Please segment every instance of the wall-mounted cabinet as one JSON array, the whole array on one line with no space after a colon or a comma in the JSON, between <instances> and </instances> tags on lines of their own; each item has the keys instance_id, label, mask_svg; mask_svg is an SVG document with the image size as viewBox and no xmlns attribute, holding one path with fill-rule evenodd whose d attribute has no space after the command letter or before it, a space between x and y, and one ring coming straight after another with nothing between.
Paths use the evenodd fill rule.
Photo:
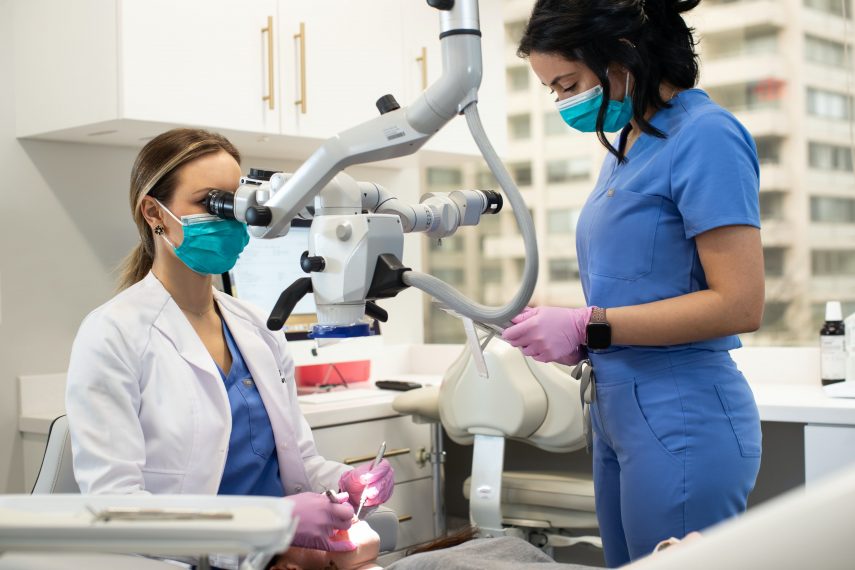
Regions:
<instances>
[{"instance_id":1,"label":"wall-mounted cabinet","mask_svg":"<svg viewBox=\"0 0 855 570\"><path fill-rule=\"evenodd\" d=\"M340 0L181 0L76 0L72 2L30 0L15 3L16 64L17 136L76 141L134 145L174 125L193 125L222 130L240 140L277 140L324 139L376 115L375 100L389 92L404 106L423 89L423 68L428 82L441 75L438 13L420 0L373 0L369 4ZM482 0L485 66L482 111L491 136L504 139L501 6L499 0ZM432 151L475 153L461 118L428 143Z\"/></svg>"}]
</instances>

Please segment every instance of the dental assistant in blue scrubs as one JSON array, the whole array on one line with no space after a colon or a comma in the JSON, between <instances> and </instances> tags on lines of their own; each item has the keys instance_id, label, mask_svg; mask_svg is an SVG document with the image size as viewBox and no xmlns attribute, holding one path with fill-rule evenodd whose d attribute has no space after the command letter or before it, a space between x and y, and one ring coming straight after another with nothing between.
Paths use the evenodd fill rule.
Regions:
<instances>
[{"instance_id":1,"label":"dental assistant in blue scrubs","mask_svg":"<svg viewBox=\"0 0 855 570\"><path fill-rule=\"evenodd\" d=\"M616 567L651 552L658 541L700 530L743 511L759 470L761 450L760 422L752 392L727 351L741 347L737 334L757 330L762 318L764 298L763 262L759 226L759 170L755 145L747 129L696 86L699 72L694 39L680 14L695 7L700 0L538 0L517 51L556 97L557 111L573 129L595 133L609 152L577 224L576 245L586 308L536 307L524 310L503 337L534 359L572 364L589 355L595 375L595 397L591 408L596 506L608 566Z\"/></svg>"}]
</instances>

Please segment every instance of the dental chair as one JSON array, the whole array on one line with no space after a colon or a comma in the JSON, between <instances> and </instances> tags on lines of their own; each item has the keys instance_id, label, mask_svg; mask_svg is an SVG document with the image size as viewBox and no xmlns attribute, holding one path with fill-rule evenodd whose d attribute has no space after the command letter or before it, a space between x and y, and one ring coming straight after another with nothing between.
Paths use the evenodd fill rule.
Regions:
<instances>
[{"instance_id":1,"label":"dental chair","mask_svg":"<svg viewBox=\"0 0 855 570\"><path fill-rule=\"evenodd\" d=\"M47 444L41 467L31 494L54 494L67 493L79 494L80 490L74 477L73 469L71 441L66 414L55 418L49 429ZM364 516L364 520L380 537L380 553L395 551L399 526L397 515L387 507L381 506L374 511Z\"/></svg>"},{"instance_id":2,"label":"dental chair","mask_svg":"<svg viewBox=\"0 0 855 570\"><path fill-rule=\"evenodd\" d=\"M452 441L464 445L474 444L472 474L464 484L464 495L470 502L470 520L478 527L481 536L516 535L550 552L551 548L586 542L602 548L600 537L579 535L582 529L597 528L592 476L558 472L503 471L505 439L520 441L556 453L575 451L585 446L578 381L571 376L567 368L535 361L504 342L494 341L484 348L483 355L488 377L484 378L468 347L447 370L441 386L423 388L407 392L396 398L392 407L401 414L412 414L416 422L440 422Z\"/></svg>"}]
</instances>

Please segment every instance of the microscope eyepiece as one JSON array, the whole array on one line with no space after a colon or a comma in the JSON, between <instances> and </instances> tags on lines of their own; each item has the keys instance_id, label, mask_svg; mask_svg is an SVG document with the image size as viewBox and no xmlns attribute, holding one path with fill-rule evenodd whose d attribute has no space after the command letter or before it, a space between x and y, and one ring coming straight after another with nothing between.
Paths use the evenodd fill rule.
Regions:
<instances>
[{"instance_id":1,"label":"microscope eyepiece","mask_svg":"<svg viewBox=\"0 0 855 570\"><path fill-rule=\"evenodd\" d=\"M224 219L235 219L234 208L234 204L235 194L231 192L216 189L212 189L204 200L207 211L211 214Z\"/></svg>"},{"instance_id":2,"label":"microscope eyepiece","mask_svg":"<svg viewBox=\"0 0 855 570\"><path fill-rule=\"evenodd\" d=\"M502 195L495 191L491 190L484 190L482 191L487 201L486 206L482 214L496 214L501 211L503 204L503 200Z\"/></svg>"}]
</instances>

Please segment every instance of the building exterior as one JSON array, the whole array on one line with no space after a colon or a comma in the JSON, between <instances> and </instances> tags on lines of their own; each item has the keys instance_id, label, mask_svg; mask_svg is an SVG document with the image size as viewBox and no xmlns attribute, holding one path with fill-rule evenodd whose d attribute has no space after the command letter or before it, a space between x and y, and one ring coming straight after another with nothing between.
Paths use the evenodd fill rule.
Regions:
<instances>
[{"instance_id":1,"label":"building exterior","mask_svg":"<svg viewBox=\"0 0 855 570\"><path fill-rule=\"evenodd\" d=\"M826 300L842 300L845 315L855 311L855 87L855 23L852 16L852 0L705 0L686 18L695 28L701 62L701 86L716 101L733 112L754 136L761 164L760 202L766 276L766 307L763 326L757 333L742 336L745 344L807 344L815 342ZM505 12L508 151L505 160L530 205L537 229L541 268L534 303L580 306L583 302L573 235L579 212L594 183L605 152L594 136L575 133L560 120L550 95L515 51L533 0L505 0ZM425 257L427 269L480 301L496 305L510 298L518 283L523 260L522 241L511 212L502 212L496 218L426 249ZM452 168L427 170L425 183L432 189L496 186L481 164L473 164ZM463 334L458 321L432 310L426 316L426 339L435 342L459 342Z\"/></svg>"}]
</instances>

